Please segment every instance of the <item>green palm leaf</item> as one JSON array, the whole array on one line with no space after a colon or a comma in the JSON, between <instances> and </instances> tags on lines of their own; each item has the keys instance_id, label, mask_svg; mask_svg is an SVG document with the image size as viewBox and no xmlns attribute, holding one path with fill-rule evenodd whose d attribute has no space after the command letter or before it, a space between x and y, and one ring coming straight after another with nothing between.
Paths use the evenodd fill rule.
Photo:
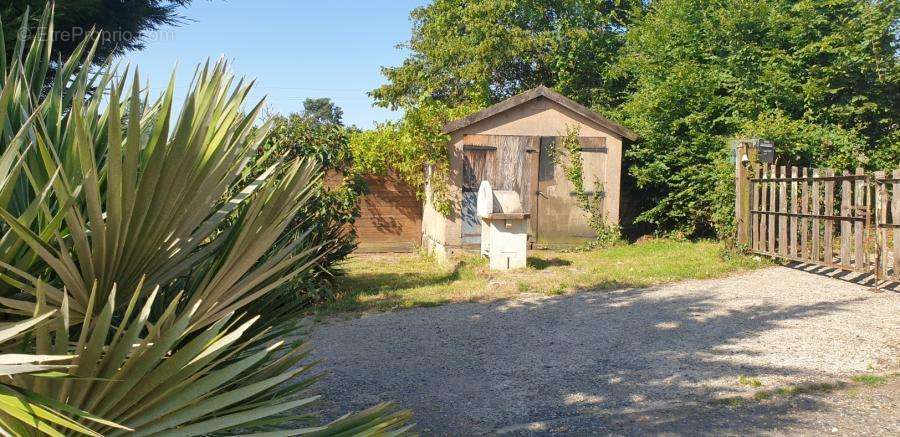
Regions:
<instances>
[{"instance_id":1,"label":"green palm leaf","mask_svg":"<svg viewBox=\"0 0 900 437\"><path fill-rule=\"evenodd\" d=\"M317 379L304 342L285 342L278 337L291 334L290 315L272 305L271 295L290 280L307 275L325 253L322 245L302 231L286 232L296 214L321 187L322 169L312 158L275 163L251 181L244 178L268 132L268 125L254 126L264 102L248 103L252 83L234 78L224 60L199 66L179 112L174 111L174 76L163 93L152 100L141 90L139 73L105 65L93 71L90 67L97 39L89 38L56 69L57 75L46 87L51 38L35 38L33 42L18 41L15 58L0 60L0 292L0 320L16 321L0 326L0 342L8 343L0 360L0 430L12 434L88 435L246 433L286 426L318 398L306 391ZM383 405L322 427L282 431L293 434L389 434L406 431L409 414ZM52 32L51 7L41 16L42 32Z\"/></svg>"}]
</instances>

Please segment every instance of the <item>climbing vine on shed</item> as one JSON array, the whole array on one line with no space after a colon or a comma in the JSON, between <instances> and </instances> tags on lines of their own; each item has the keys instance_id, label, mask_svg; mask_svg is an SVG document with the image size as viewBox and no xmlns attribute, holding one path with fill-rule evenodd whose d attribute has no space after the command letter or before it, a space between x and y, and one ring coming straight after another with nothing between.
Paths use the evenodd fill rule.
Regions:
<instances>
[{"instance_id":1,"label":"climbing vine on shed","mask_svg":"<svg viewBox=\"0 0 900 437\"><path fill-rule=\"evenodd\" d=\"M573 185L573 194L578 202L579 207L589 214L589 225L595 233L597 238L588 247L606 246L616 243L621 239L621 230L619 226L610 224L607 219L603 206L603 199L605 195L605 190L601 181L595 179L593 190L587 192L585 188L583 159L581 158L582 148L579 138L580 129L576 126L567 126L567 131L560 145L549 148L549 158L562 169L566 177Z\"/></svg>"}]
</instances>

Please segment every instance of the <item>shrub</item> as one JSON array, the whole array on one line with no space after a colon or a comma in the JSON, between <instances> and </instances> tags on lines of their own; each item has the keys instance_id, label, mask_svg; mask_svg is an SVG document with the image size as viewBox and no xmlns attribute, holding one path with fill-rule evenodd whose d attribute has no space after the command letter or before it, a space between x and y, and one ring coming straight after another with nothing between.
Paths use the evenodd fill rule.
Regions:
<instances>
[{"instance_id":1,"label":"shrub","mask_svg":"<svg viewBox=\"0 0 900 437\"><path fill-rule=\"evenodd\" d=\"M335 182L315 187L308 200L295 215L293 221L286 232L289 238L295 238L307 232L311 244L318 246L319 261L306 273L292 281L280 291L296 298L295 289L303 289L309 299L319 299L332 296L333 277L340 274L337 263L347 257L356 247L356 236L353 224L359 213L359 199L365 188L364 181L356 171L349 143L350 131L343 126L333 123L323 123L312 117L299 114L277 115L270 118L272 128L260 150L260 159L250 171L253 176L260 174L269 166L280 159L293 159L299 157L310 157L319 162L328 179Z\"/></svg>"},{"instance_id":2,"label":"shrub","mask_svg":"<svg viewBox=\"0 0 900 437\"><path fill-rule=\"evenodd\" d=\"M355 161L355 166L359 172L369 174L384 174L389 170L395 171L401 179L415 189L420 198L424 198L427 183L434 207L443 215L451 214L453 208L450 193L450 177L449 136L442 132L445 123L479 108L473 105L465 105L452 108L432 99L422 98L416 107L408 108L402 120L398 122L389 122L378 125L374 130L353 133L350 144Z\"/></svg>"}]
</instances>

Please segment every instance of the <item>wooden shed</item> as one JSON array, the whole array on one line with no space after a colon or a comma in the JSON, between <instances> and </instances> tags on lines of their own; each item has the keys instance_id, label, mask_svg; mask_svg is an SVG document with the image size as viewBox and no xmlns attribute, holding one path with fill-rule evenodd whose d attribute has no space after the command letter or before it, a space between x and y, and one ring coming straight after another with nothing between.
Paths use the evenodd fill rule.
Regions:
<instances>
[{"instance_id":1,"label":"wooden shed","mask_svg":"<svg viewBox=\"0 0 900 437\"><path fill-rule=\"evenodd\" d=\"M635 133L576 102L544 86L539 86L463 118L448 123L443 130L452 137L448 145L451 158L451 196L454 206L452 213L446 217L435 210L427 189L422 222L422 242L426 249L436 254L446 254L455 249L480 245L480 222L475 213L475 201L480 182L487 179L496 190L513 190L520 193L525 211L530 214L528 227L530 244L540 246L562 246L580 243L595 236L589 225L588 214L580 208L574 196L574 187L551 157L553 149L572 128L578 129L585 189L601 186L603 191L602 206L609 224L619 224L622 147L623 139L636 140Z\"/></svg>"}]
</instances>

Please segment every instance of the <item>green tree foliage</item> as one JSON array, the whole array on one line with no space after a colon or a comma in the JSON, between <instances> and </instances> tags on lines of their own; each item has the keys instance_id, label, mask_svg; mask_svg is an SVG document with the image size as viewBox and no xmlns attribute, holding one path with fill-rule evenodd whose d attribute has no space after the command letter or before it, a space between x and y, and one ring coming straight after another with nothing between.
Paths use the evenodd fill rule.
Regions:
<instances>
[{"instance_id":1,"label":"green tree foliage","mask_svg":"<svg viewBox=\"0 0 900 437\"><path fill-rule=\"evenodd\" d=\"M329 124L342 125L343 110L338 106L329 98L306 98L303 103L303 117L307 118L318 124Z\"/></svg>"},{"instance_id":2,"label":"green tree foliage","mask_svg":"<svg viewBox=\"0 0 900 437\"><path fill-rule=\"evenodd\" d=\"M477 107L469 105L461 105L451 108L441 102L431 99L423 99L415 106L408 108L403 119L398 122L388 122L380 124L373 130L353 132L350 143L357 171L366 174L384 174L390 170L395 171L400 178L417 190L421 196L424 192L426 177L426 172L432 176L429 181L435 207L442 213L450 213L452 206L447 195L449 186L449 151L447 147L449 137L442 133L442 127L448 120L465 115Z\"/></svg>"},{"instance_id":3,"label":"green tree foliage","mask_svg":"<svg viewBox=\"0 0 900 437\"><path fill-rule=\"evenodd\" d=\"M621 63L622 71L632 79L626 102L619 109L620 117L642 137L628 152L632 174L651 197L650 208L639 217L660 229L689 235L709 230L714 225L727 230L731 221L729 195L732 174L727 162L726 138L733 136L765 137L775 140L780 163L846 168L861 164L873 169L896 166L898 157L897 126L900 89L896 39L898 4L894 1L818 0L789 1L777 0L764 1L746 0L704 1L662 0L652 3L649 13L630 30Z\"/></svg>"},{"instance_id":4,"label":"green tree foliage","mask_svg":"<svg viewBox=\"0 0 900 437\"><path fill-rule=\"evenodd\" d=\"M608 73L615 62L615 55L624 43L624 31L643 4L640 0L490 0L475 2L459 0L440 0L412 11L413 35L406 47L411 53L402 65L382 69L389 82L370 93L378 105L406 111L400 122L380 125L374 132L362 133L353 139L354 151L362 156L360 163L370 169L394 168L411 185L421 190L424 186L424 171L429 171L435 205L445 214L452 209L446 194L449 174L449 155L446 147L448 138L440 132L446 122L541 84L552 86L584 103L607 107L620 99L624 83L621 78Z\"/></svg>"},{"instance_id":5,"label":"green tree foliage","mask_svg":"<svg viewBox=\"0 0 900 437\"><path fill-rule=\"evenodd\" d=\"M411 55L399 66L382 69L389 82L371 93L379 105L403 108L419 106L423 97L432 98L452 107L462 104L488 105L538 85L547 85L585 104L609 107L619 100L623 82L609 72L624 41L625 31L644 4L638 0L490 0L474 2L462 0L439 0L412 11L413 35L406 47Z\"/></svg>"},{"instance_id":6,"label":"green tree foliage","mask_svg":"<svg viewBox=\"0 0 900 437\"><path fill-rule=\"evenodd\" d=\"M84 41L92 29L100 32L94 61L98 66L111 57L132 50L138 50L144 47L144 41L150 33L165 25L179 24L180 18L177 13L178 9L189 4L191 0L67 0L56 2L53 41L51 59L68 59L80 43ZM37 35L37 27L42 24L33 15L30 20L25 14L26 10L41 11L47 0L5 0L0 7L0 16L7 19L2 24L2 29L5 39L6 57L11 58L13 48L23 21L27 22L26 29L27 36Z\"/></svg>"},{"instance_id":7,"label":"green tree foliage","mask_svg":"<svg viewBox=\"0 0 900 437\"><path fill-rule=\"evenodd\" d=\"M477 2L439 0L412 13L413 35L407 46L411 54L400 66L383 69L388 82L371 93L378 104L407 110L407 118L379 130L391 132L435 132L415 125L416 111L426 107L444 107L444 114L466 104L474 110L539 84L550 86L580 102L614 117L639 133L642 139L626 146L626 165L646 200L639 220L653 225L659 232L692 235L722 229L731 221L727 138L737 136L767 137L776 141L780 162L845 168L861 164L870 169L895 166L900 155L900 135L897 128L900 93L898 66L898 2L894 0L663 0L651 2L568 0L489 0ZM386 134L378 151L386 163L398 150L421 155L403 160L418 164L441 159L437 143L419 151Z\"/></svg>"}]
</instances>

